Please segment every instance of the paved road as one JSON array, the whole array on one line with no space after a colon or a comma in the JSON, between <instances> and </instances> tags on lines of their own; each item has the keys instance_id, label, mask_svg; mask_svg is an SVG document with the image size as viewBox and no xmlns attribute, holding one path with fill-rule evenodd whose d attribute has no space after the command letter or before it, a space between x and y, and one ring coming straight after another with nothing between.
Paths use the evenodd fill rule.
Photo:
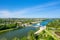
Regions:
<instances>
[{"instance_id":1,"label":"paved road","mask_svg":"<svg viewBox=\"0 0 60 40\"><path fill-rule=\"evenodd\" d=\"M40 27L40 28L41 29L36 32L33 34L38 34L47 28L46 27L45 25L44 27Z\"/></svg>"}]
</instances>

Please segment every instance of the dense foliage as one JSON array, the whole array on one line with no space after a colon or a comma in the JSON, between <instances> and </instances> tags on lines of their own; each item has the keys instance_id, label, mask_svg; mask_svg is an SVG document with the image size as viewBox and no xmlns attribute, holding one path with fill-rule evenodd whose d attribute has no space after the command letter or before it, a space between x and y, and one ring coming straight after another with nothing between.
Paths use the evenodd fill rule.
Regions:
<instances>
[{"instance_id":1,"label":"dense foliage","mask_svg":"<svg viewBox=\"0 0 60 40\"><path fill-rule=\"evenodd\" d=\"M47 29L42 31L40 34L34 34L34 31L31 31L27 34L28 35L21 38L15 37L11 39L13 40L53 40L58 39L54 36L53 36L52 32L54 31L50 32L49 30L50 28L53 29L51 28L59 29L60 27L60 19L53 19L53 21L48 23L49 24L45 26L47 26ZM2 30L14 28L19 28L17 27L22 28L24 28L19 24L16 22L22 22L22 24L26 23L30 23L37 20L33 19L35 20L31 19L32 20L28 19L27 20L25 19L17 19L19 20L12 19L14 20L11 19L6 21L5 18L4 20L0 20L0 30ZM6 38L2 38L1 40L8 40ZM44 20L43 19L43 21L44 21Z\"/></svg>"},{"instance_id":2,"label":"dense foliage","mask_svg":"<svg viewBox=\"0 0 60 40\"><path fill-rule=\"evenodd\" d=\"M54 29L60 29L60 19L54 19L53 21L48 23L47 28L54 28L52 29L56 28Z\"/></svg>"},{"instance_id":3,"label":"dense foliage","mask_svg":"<svg viewBox=\"0 0 60 40\"><path fill-rule=\"evenodd\" d=\"M33 19L31 19L27 18L29 19L23 18L0 18L0 30L2 30L14 28L22 28L26 26L24 24L22 27L22 24L29 23L31 26L32 23L31 22L37 21Z\"/></svg>"}]
</instances>

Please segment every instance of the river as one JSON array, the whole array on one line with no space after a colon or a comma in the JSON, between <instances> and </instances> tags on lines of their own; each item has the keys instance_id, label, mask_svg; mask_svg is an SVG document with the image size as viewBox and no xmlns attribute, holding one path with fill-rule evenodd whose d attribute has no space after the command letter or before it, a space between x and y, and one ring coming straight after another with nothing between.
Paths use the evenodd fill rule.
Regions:
<instances>
[{"instance_id":1,"label":"river","mask_svg":"<svg viewBox=\"0 0 60 40\"><path fill-rule=\"evenodd\" d=\"M32 31L37 31L37 28L35 27L31 27L36 25L38 24L35 24L30 27L27 27L25 28L12 31L9 31L2 34L0 34L0 39L5 38L7 38L7 40L10 40L15 37L20 38L24 36L27 36L29 32L29 31L34 30ZM45 20L47 21L42 21L40 24L40 26L45 26L47 24L49 24L47 23L51 21L49 20Z\"/></svg>"}]
</instances>

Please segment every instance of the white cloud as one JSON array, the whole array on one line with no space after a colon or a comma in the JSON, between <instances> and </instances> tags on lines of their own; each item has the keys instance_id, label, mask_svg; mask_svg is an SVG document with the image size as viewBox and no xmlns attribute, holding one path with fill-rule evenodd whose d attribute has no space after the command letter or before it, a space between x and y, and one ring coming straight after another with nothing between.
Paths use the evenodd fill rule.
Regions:
<instances>
[{"instance_id":1,"label":"white cloud","mask_svg":"<svg viewBox=\"0 0 60 40\"><path fill-rule=\"evenodd\" d=\"M44 4L42 5L38 5L30 8L26 8L21 10L15 11L12 12L8 10L4 10L0 11L0 15L1 13L0 18L2 16L3 17L7 17L5 18L10 17L20 17L18 16L24 17L23 14L26 14L29 13L27 14L32 13L39 13L37 12L42 10L43 12L44 9L50 7L48 6L53 6L59 4L59 1L58 3L56 2L52 3L54 2L51 3ZM25 15L25 16L26 16L27 15Z\"/></svg>"},{"instance_id":2,"label":"white cloud","mask_svg":"<svg viewBox=\"0 0 60 40\"><path fill-rule=\"evenodd\" d=\"M12 12L7 10L2 10L4 11L0 11L0 16L7 18L12 17L18 17L16 16L21 15L27 12L26 10L16 11Z\"/></svg>"},{"instance_id":3,"label":"white cloud","mask_svg":"<svg viewBox=\"0 0 60 40\"><path fill-rule=\"evenodd\" d=\"M10 16L10 12L5 10L6 11L0 11L1 16L4 17L9 17Z\"/></svg>"}]
</instances>

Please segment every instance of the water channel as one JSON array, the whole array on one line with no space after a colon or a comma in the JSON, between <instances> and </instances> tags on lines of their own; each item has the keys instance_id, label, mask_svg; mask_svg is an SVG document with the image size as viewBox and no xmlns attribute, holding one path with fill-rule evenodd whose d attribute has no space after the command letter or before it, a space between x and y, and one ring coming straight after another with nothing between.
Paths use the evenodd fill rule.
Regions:
<instances>
[{"instance_id":1,"label":"water channel","mask_svg":"<svg viewBox=\"0 0 60 40\"><path fill-rule=\"evenodd\" d=\"M29 32L29 31L34 30L32 31L37 31L37 27L32 27L37 25L38 24L34 24L30 27L28 27L21 29L10 31L0 34L0 39L5 38L7 38L7 40L10 40L15 37L20 38L24 36L27 36ZM40 25L41 27L47 25L45 24L49 24L47 23L51 21L52 20L46 20L39 23L41 24L37 26L39 27Z\"/></svg>"}]
</instances>

